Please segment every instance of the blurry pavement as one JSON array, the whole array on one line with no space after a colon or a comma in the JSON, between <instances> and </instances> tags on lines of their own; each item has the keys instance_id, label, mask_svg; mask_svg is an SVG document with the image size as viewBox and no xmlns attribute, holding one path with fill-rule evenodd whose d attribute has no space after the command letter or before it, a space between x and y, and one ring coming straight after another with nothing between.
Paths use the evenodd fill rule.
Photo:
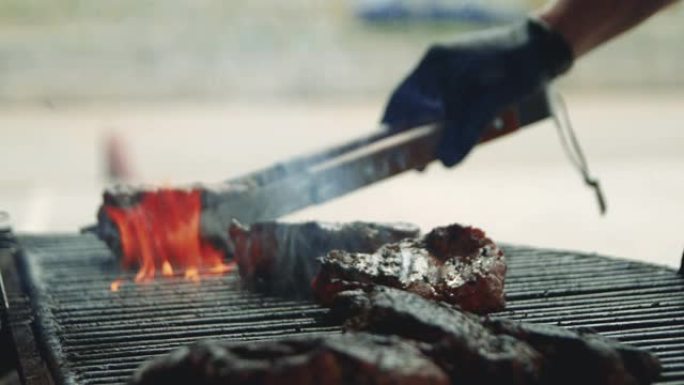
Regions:
<instances>
[{"instance_id":1,"label":"blurry pavement","mask_svg":"<svg viewBox=\"0 0 684 385\"><path fill-rule=\"evenodd\" d=\"M593 195L563 155L554 127L547 122L479 149L460 166L450 171L436 164L423 173L410 173L329 203L297 213L286 219L411 221L425 228L455 222L481 226L497 241L586 251L677 266L684 246L684 94L641 94L574 94L567 96L569 109L594 174L601 179L608 199L608 215L600 217ZM166 184L196 181L218 181L277 161L370 132L383 102L375 100L364 103L269 103L262 105L175 102L140 105L115 104L84 106L57 105L0 107L0 134L3 145L0 154L0 210L9 211L15 230L25 232L76 231L79 227L93 222L105 179L104 149L107 136L115 133L125 145L136 181Z\"/></svg>"}]
</instances>

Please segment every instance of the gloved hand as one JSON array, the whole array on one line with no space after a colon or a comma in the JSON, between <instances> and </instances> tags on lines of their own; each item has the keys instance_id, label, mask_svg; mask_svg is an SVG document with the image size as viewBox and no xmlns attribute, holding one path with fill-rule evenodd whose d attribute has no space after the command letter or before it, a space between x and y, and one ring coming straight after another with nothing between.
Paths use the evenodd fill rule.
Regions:
<instances>
[{"instance_id":1,"label":"gloved hand","mask_svg":"<svg viewBox=\"0 0 684 385\"><path fill-rule=\"evenodd\" d=\"M438 45L431 47L414 70L395 90L388 103L382 121L394 132L434 122L443 122L445 127L437 151L437 156L445 166L452 166L461 161L478 142L485 127L490 124L499 112L545 86L551 80L569 69L573 61L573 54L571 48L562 36L537 20L529 19L522 24L468 35L453 45Z\"/></svg>"}]
</instances>

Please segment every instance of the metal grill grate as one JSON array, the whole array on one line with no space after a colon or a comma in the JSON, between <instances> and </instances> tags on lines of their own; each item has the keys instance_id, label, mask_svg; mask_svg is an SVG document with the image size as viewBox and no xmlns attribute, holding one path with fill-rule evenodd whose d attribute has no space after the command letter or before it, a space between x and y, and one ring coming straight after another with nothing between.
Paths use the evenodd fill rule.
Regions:
<instances>
[{"instance_id":1,"label":"metal grill grate","mask_svg":"<svg viewBox=\"0 0 684 385\"><path fill-rule=\"evenodd\" d=\"M103 244L93 237L84 235L20 237L25 274L31 287L30 294L37 317L36 329L56 381L73 384L124 384L138 365L149 358L199 339L209 338L241 340L272 338L292 335L338 333L338 326L324 323L325 310L309 302L278 299L241 291L236 276L206 277L200 285L179 280L164 279L147 285L124 284L116 294L109 291L109 283L120 275L115 261ZM684 384L684 279L669 269L592 255L509 246L506 250L510 267L506 285L508 309L495 315L530 322L555 324L570 327L590 327L603 334L654 352L665 365L661 383Z\"/></svg>"}]
</instances>

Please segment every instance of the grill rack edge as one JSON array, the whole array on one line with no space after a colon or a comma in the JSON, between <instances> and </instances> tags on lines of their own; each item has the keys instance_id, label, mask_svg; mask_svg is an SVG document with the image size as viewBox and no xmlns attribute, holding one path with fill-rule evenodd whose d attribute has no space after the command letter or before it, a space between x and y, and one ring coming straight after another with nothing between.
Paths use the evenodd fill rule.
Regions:
<instances>
[{"instance_id":1,"label":"grill rack edge","mask_svg":"<svg viewBox=\"0 0 684 385\"><path fill-rule=\"evenodd\" d=\"M102 243L92 235L18 236L21 252L15 255L21 269L26 293L33 331L54 383L70 384L124 384L138 365L150 358L199 339L214 338L237 340L267 339L293 335L338 333L340 328L325 321L325 310L307 301L285 300L241 291L237 276L207 277L200 286L180 280L160 280L148 285L124 284L118 293L110 293L109 283L121 275L113 257ZM651 351L661 359L664 369L660 384L684 384L684 280L673 269L590 254L504 245L510 269L506 284L508 309L493 316L577 328L590 328L602 334ZM18 300L17 293L11 293L10 302Z\"/></svg>"}]
</instances>

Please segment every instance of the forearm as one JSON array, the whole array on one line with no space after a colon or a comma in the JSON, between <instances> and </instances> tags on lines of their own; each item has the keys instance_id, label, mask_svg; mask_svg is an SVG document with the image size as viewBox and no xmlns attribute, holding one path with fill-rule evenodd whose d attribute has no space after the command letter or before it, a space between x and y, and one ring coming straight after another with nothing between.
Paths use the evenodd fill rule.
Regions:
<instances>
[{"instance_id":1,"label":"forearm","mask_svg":"<svg viewBox=\"0 0 684 385\"><path fill-rule=\"evenodd\" d=\"M571 46L576 57L581 56L621 33L630 29L668 5L673 3L677 0L557 0L539 12L537 16L555 30L562 34Z\"/></svg>"}]
</instances>

